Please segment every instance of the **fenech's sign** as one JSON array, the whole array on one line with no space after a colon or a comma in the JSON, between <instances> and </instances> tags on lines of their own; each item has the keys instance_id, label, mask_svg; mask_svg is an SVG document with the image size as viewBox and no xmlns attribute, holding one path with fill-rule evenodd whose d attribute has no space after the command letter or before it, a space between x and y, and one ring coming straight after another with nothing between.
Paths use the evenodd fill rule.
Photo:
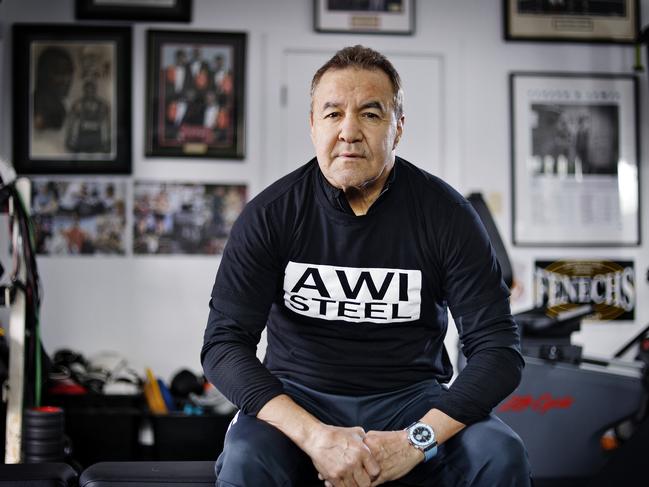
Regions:
<instances>
[{"instance_id":1,"label":"fenech's sign","mask_svg":"<svg viewBox=\"0 0 649 487\"><path fill-rule=\"evenodd\" d=\"M558 261L535 261L534 284L535 304L539 307L547 307L549 314L555 314L581 304L592 304L596 312L588 319L603 320L631 320L635 319L636 287L634 265L632 261L590 260L562 260Z\"/></svg>"}]
</instances>

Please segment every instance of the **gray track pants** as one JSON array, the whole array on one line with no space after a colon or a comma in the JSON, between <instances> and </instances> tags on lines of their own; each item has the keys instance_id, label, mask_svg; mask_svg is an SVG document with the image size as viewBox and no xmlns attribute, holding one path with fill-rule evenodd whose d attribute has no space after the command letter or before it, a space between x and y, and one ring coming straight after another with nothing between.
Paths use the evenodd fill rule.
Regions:
<instances>
[{"instance_id":1,"label":"gray track pants","mask_svg":"<svg viewBox=\"0 0 649 487\"><path fill-rule=\"evenodd\" d=\"M434 486L526 487L530 485L530 467L525 449L519 437L505 424L493 415L468 427L439 447L437 456L428 462L422 463L397 482L383 485ZM216 462L217 487L258 487L283 486L302 487L322 485L309 457L277 429L254 417L239 413L232 423L226 436L224 450ZM367 430L393 430L402 429L419 419L436 404L441 394L448 392L434 380L416 384L395 392L361 396L346 396L322 393L290 381L283 380L286 393L305 409L325 423L338 426L360 426Z\"/></svg>"}]
</instances>

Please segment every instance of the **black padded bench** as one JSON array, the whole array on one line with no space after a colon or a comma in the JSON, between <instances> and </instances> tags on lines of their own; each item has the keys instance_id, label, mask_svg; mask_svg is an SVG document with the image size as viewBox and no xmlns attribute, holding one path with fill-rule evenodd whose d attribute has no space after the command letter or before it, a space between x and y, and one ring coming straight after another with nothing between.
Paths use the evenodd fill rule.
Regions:
<instances>
[{"instance_id":1,"label":"black padded bench","mask_svg":"<svg viewBox=\"0 0 649 487\"><path fill-rule=\"evenodd\" d=\"M79 480L79 487L169 487L177 485L214 487L216 479L214 469L214 461L179 461L151 462L142 461L138 462L105 462L94 464L83 471Z\"/></svg>"},{"instance_id":2,"label":"black padded bench","mask_svg":"<svg viewBox=\"0 0 649 487\"><path fill-rule=\"evenodd\" d=\"M62 463L41 463L37 464L0 464L0 487L76 487L78 478L77 472L69 465Z\"/></svg>"}]
</instances>

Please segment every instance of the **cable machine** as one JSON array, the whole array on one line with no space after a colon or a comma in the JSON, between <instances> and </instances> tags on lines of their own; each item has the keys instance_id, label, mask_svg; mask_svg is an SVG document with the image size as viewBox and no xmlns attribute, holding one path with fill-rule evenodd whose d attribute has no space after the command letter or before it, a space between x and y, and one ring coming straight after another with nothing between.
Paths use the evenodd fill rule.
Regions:
<instances>
[{"instance_id":1,"label":"cable machine","mask_svg":"<svg viewBox=\"0 0 649 487\"><path fill-rule=\"evenodd\" d=\"M39 331L40 283L36 266L34 232L29 216L30 182L25 178L16 179L14 169L0 160L0 208L8 213L8 241L12 267L8 280L2 279L3 269L0 269L0 303L9 309L8 329L5 334L6 345L8 349L8 375L2 387L2 398L7 404L5 439L5 463L20 463L21 457L23 411L26 407L40 406L41 398L41 356Z\"/></svg>"}]
</instances>

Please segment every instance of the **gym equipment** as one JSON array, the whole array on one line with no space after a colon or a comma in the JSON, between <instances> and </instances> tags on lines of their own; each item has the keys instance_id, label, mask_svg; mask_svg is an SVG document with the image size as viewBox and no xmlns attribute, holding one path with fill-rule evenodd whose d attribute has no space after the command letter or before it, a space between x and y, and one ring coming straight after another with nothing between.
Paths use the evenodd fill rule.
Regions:
<instances>
[{"instance_id":1,"label":"gym equipment","mask_svg":"<svg viewBox=\"0 0 649 487\"><path fill-rule=\"evenodd\" d=\"M213 487L216 480L213 461L205 461L175 462L104 462L95 464L85 470L81 475L79 481L79 487L133 487L137 486L146 487L198 486Z\"/></svg>"},{"instance_id":2,"label":"gym equipment","mask_svg":"<svg viewBox=\"0 0 649 487\"><path fill-rule=\"evenodd\" d=\"M168 461L166 462L105 462L94 464L81 473L79 480L79 487L172 487L177 486L192 487L196 486L213 487L216 480L213 461ZM321 487L324 483L318 482L314 485L305 485L301 487ZM390 486L397 487L401 485L397 482L390 482Z\"/></svg>"},{"instance_id":3,"label":"gym equipment","mask_svg":"<svg viewBox=\"0 0 649 487\"><path fill-rule=\"evenodd\" d=\"M0 464L0 487L77 487L78 476L74 469L69 465L62 463L42 463L38 464Z\"/></svg>"},{"instance_id":4,"label":"gym equipment","mask_svg":"<svg viewBox=\"0 0 649 487\"><path fill-rule=\"evenodd\" d=\"M57 407L40 407L25 410L23 420L23 463L62 462L65 456L64 445L64 414L62 409Z\"/></svg>"},{"instance_id":5,"label":"gym equipment","mask_svg":"<svg viewBox=\"0 0 649 487\"><path fill-rule=\"evenodd\" d=\"M580 329L581 319L592 310L587 306L553 318L545 315L545 309L534 309L513 316L521 328L522 351L526 363L521 382L517 389L495 409L496 414L521 436L528 450L535 486L552 485L585 485L589 481L597 482L596 476L601 469L603 474L608 469L607 460L624 455L622 448L615 452L615 447L628 439L629 446L635 439L634 433L647 429L648 369L648 353L640 354L634 362L619 360L620 356L638 342L642 343L641 349L649 350L648 327L635 337L612 360L583 356L581 347L571 344L570 335ZM511 286L512 280L511 264L491 215L481 195L474 192L468 198L484 223L502 268L505 281ZM628 470L625 474L625 485L631 485L626 479L633 479L634 473Z\"/></svg>"}]
</instances>

